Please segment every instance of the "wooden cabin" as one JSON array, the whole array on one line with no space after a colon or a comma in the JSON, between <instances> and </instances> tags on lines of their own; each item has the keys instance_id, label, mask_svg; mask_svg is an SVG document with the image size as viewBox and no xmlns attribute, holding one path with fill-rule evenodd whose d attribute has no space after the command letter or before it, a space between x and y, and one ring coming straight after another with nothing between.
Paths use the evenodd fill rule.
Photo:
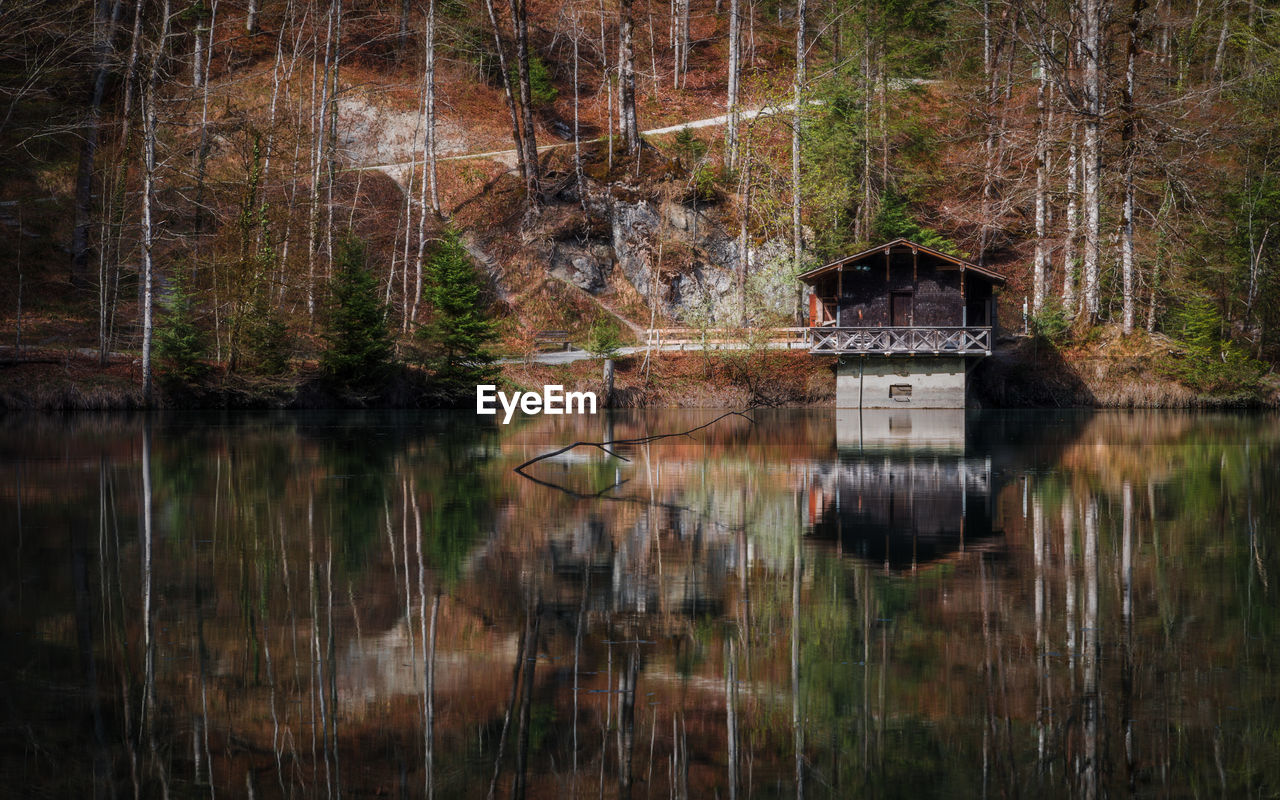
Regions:
<instances>
[{"instance_id":1,"label":"wooden cabin","mask_svg":"<svg viewBox=\"0 0 1280 800\"><path fill-rule=\"evenodd\" d=\"M809 288L808 302L810 353L837 356L837 406L851 408L965 408L966 377L973 360L991 354L996 326L995 289L1006 281L998 272L902 238L831 262L798 276Z\"/></svg>"},{"instance_id":2,"label":"wooden cabin","mask_svg":"<svg viewBox=\"0 0 1280 800\"><path fill-rule=\"evenodd\" d=\"M993 289L1005 282L1003 276L990 269L904 239L899 239L840 259L802 274L799 279L810 287L808 310L813 353L877 353L990 354L996 311Z\"/></svg>"}]
</instances>

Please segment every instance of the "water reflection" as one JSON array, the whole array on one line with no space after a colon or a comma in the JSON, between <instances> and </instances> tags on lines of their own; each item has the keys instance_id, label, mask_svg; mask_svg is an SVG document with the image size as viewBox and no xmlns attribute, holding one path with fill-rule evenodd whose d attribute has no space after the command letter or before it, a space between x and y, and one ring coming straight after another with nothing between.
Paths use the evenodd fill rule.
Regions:
<instances>
[{"instance_id":1,"label":"water reflection","mask_svg":"<svg viewBox=\"0 0 1280 800\"><path fill-rule=\"evenodd\" d=\"M1265 491L1280 462L1280 426L1274 416L1113 413L953 414L770 412L723 420L693 437L571 451L516 476L513 466L570 442L636 438L700 426L716 413L687 411L538 419L502 429L450 414L332 414L124 417L6 417L0 420L0 509L7 557L0 559L0 784L24 796L448 796L775 797L1183 794L1268 795L1280 790L1277 705L1276 496Z\"/></svg>"}]
</instances>

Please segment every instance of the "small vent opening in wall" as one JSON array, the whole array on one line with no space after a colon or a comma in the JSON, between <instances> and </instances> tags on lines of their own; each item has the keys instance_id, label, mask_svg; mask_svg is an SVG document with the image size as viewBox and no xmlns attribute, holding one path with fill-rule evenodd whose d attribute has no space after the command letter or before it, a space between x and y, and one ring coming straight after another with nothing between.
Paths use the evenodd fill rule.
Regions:
<instances>
[{"instance_id":1,"label":"small vent opening in wall","mask_svg":"<svg viewBox=\"0 0 1280 800\"><path fill-rule=\"evenodd\" d=\"M908 384L896 384L890 386L889 395L891 400L895 400L901 402L910 402L912 394L912 386Z\"/></svg>"}]
</instances>

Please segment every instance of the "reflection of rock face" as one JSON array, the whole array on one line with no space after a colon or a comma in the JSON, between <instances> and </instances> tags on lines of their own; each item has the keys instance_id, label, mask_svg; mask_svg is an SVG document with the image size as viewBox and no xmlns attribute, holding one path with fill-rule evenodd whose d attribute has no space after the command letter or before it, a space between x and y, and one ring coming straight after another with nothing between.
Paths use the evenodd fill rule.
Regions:
<instances>
[{"instance_id":1,"label":"reflection of rock face","mask_svg":"<svg viewBox=\"0 0 1280 800\"><path fill-rule=\"evenodd\" d=\"M346 711L356 712L363 706L382 701L397 695L421 695L424 687L424 664L421 632L416 608L412 633L404 619L383 633L354 638L349 641L345 655L340 656L336 671L337 686ZM435 686L438 693L446 694L466 689L476 670L502 669L497 664L508 664L515 656L517 636L513 633L504 641L483 653L438 649L435 658Z\"/></svg>"}]
</instances>

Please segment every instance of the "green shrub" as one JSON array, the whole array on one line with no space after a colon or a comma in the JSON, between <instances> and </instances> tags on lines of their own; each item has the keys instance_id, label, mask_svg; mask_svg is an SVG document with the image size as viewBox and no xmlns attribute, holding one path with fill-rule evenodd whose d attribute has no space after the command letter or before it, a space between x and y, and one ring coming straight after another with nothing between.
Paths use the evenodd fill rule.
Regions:
<instances>
[{"instance_id":1,"label":"green shrub","mask_svg":"<svg viewBox=\"0 0 1280 800\"><path fill-rule=\"evenodd\" d=\"M1230 340L1223 337L1224 322L1216 306L1205 297L1193 296L1170 315L1166 331L1182 343L1186 352L1185 357L1166 362L1163 372L1168 376L1204 393L1220 395L1227 394L1251 394L1258 391L1266 366L1250 357Z\"/></svg>"},{"instance_id":2,"label":"green shrub","mask_svg":"<svg viewBox=\"0 0 1280 800\"><path fill-rule=\"evenodd\" d=\"M1030 333L1038 339L1056 346L1062 344L1070 338L1071 321L1060 301L1055 298L1046 298L1039 313L1032 315L1029 321Z\"/></svg>"},{"instance_id":3,"label":"green shrub","mask_svg":"<svg viewBox=\"0 0 1280 800\"><path fill-rule=\"evenodd\" d=\"M194 303L188 291L185 278L176 274L172 281L169 293L163 301L155 336L156 361L162 377L184 383L194 382L205 375L209 368L204 360L209 356L207 338L195 322Z\"/></svg>"},{"instance_id":4,"label":"green shrub","mask_svg":"<svg viewBox=\"0 0 1280 800\"><path fill-rule=\"evenodd\" d=\"M708 148L706 143L698 139L691 128L685 126L675 134L675 149L680 157L690 163L700 160L707 152Z\"/></svg>"},{"instance_id":5,"label":"green shrub","mask_svg":"<svg viewBox=\"0 0 1280 800\"><path fill-rule=\"evenodd\" d=\"M715 171L710 163L701 161L695 169L691 178L693 198L701 202L712 202L716 196L716 178Z\"/></svg>"},{"instance_id":6,"label":"green shrub","mask_svg":"<svg viewBox=\"0 0 1280 800\"><path fill-rule=\"evenodd\" d=\"M882 241L903 238L945 253L958 255L958 249L954 243L934 230L920 225L911 212L909 198L892 189L887 189L883 195L874 222L874 226L878 239Z\"/></svg>"},{"instance_id":7,"label":"green shrub","mask_svg":"<svg viewBox=\"0 0 1280 800\"><path fill-rule=\"evenodd\" d=\"M617 323L611 318L601 317L592 325L582 348L597 358L608 359L617 358L623 343Z\"/></svg>"},{"instance_id":8,"label":"green shrub","mask_svg":"<svg viewBox=\"0 0 1280 800\"><path fill-rule=\"evenodd\" d=\"M386 309L379 299L376 281L366 264L366 255L363 242L348 233L338 243L334 259L334 271L329 283L329 293L323 337L327 348L321 353L321 368L327 377L345 386L381 383L392 360L392 344L386 321Z\"/></svg>"},{"instance_id":9,"label":"green shrub","mask_svg":"<svg viewBox=\"0 0 1280 800\"><path fill-rule=\"evenodd\" d=\"M530 96L533 106L545 106L554 102L558 96L558 91L553 82L549 68L543 60L536 55L530 55L529 62ZM518 70L513 67L510 72L509 79L513 92L518 92L519 82Z\"/></svg>"},{"instance_id":10,"label":"green shrub","mask_svg":"<svg viewBox=\"0 0 1280 800\"><path fill-rule=\"evenodd\" d=\"M245 371L258 376L277 377L286 374L289 369L289 360L294 350L294 340L280 312L268 302L257 303L244 323L243 360Z\"/></svg>"}]
</instances>

